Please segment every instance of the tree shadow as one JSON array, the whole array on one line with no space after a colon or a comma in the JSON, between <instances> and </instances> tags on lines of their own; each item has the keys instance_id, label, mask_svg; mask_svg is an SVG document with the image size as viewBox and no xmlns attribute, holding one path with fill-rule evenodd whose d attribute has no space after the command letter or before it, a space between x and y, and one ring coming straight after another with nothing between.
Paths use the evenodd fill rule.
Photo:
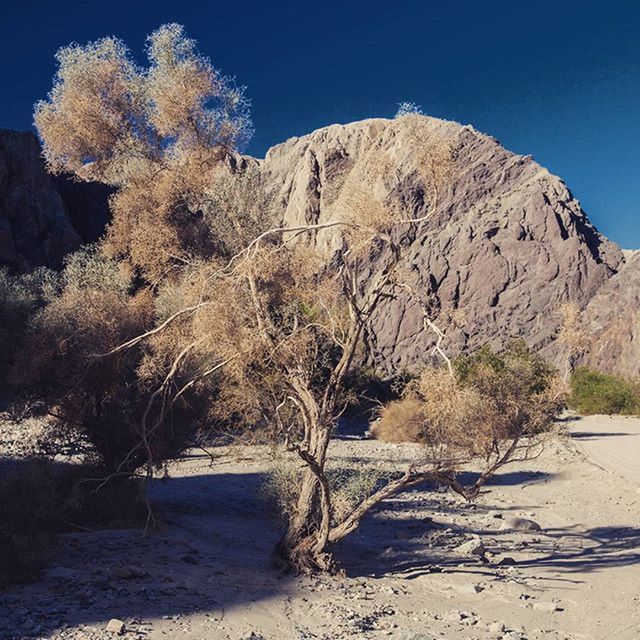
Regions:
<instances>
[{"instance_id":1,"label":"tree shadow","mask_svg":"<svg viewBox=\"0 0 640 640\"><path fill-rule=\"evenodd\" d=\"M145 532L141 529L88 531L62 534L50 567L35 583L11 586L0 593L0 620L5 622L4 632L0 624L0 638L20 638L30 635L24 620L32 622L33 635L42 637L68 625L72 627L84 624L102 627L112 618L143 621L199 613L208 613L212 624L223 617L226 610L279 595L285 597L292 594L298 579L280 576L272 562L272 552L279 538L278 526L257 493L264 480L262 473L224 473L224 466L210 474L154 480L150 493L157 522ZM65 577L57 578L51 574L61 570Z\"/></svg>"},{"instance_id":2,"label":"tree shadow","mask_svg":"<svg viewBox=\"0 0 640 640\"><path fill-rule=\"evenodd\" d=\"M575 439L585 440L592 439L596 439L608 437L625 436L636 436L640 434L636 433L626 432L572 432L571 437Z\"/></svg>"}]
</instances>

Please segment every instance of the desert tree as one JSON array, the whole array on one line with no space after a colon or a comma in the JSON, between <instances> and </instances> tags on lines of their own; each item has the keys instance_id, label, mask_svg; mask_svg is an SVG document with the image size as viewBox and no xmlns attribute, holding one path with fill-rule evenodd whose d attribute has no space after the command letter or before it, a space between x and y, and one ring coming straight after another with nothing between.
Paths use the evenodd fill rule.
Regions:
<instances>
[{"instance_id":1,"label":"desert tree","mask_svg":"<svg viewBox=\"0 0 640 640\"><path fill-rule=\"evenodd\" d=\"M474 498L490 474L530 446L521 441L531 426L526 420L501 427L488 420L489 404L474 400L498 392L497 386L475 391L459 389L442 345L443 334L431 320L428 305L423 306L426 328L435 331L436 347L450 367L421 381L432 386L428 394L412 398L418 404L425 404L434 392L455 401L466 400L453 429L445 430L450 415L439 420L440 438L421 462L365 493L359 501L336 516L335 492L327 471L329 441L348 399L346 381L370 320L382 301L402 293L416 294L410 271L403 267L408 240L425 229L424 225L437 211L440 191L445 188L456 155L448 141L430 138L419 115L410 117L424 161L420 177L429 202L425 215L411 215L394 198L393 185L385 183L392 162L374 142L365 150L343 184L326 222L301 226L265 229L236 254L185 266L181 278L160 289L159 300L165 296L172 301L154 328L120 345L110 355L146 342L151 345L167 344L175 359L156 397L160 413L170 411L185 389L210 377L217 379L218 395L211 408L212 421L260 431L298 457L303 471L288 514L286 530L277 548L276 559L286 567L305 572L334 570L331 546L355 530L366 513L384 499L428 479L446 484L467 498ZM484 460L480 479L470 487L461 485L456 474L463 461ZM321 255L313 241L316 233L338 233L342 247L332 256ZM193 370L191 380L178 386L171 379L196 355L200 366ZM470 417L485 429L465 435L465 418ZM145 424L143 429L151 434L158 424ZM515 413L521 397L512 398ZM239 211L232 207L227 211L233 218ZM361 184L377 185L365 191Z\"/></svg>"}]
</instances>

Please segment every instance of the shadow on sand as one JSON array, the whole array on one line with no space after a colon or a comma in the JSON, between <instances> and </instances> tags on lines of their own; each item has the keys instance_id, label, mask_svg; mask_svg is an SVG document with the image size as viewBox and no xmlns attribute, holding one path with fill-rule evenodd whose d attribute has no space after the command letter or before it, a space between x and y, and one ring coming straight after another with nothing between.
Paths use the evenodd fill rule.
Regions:
<instances>
[{"instance_id":1,"label":"shadow on sand","mask_svg":"<svg viewBox=\"0 0 640 640\"><path fill-rule=\"evenodd\" d=\"M286 599L301 583L298 578L278 576L270 556L279 536L278 526L258 495L264 476L260 473L232 473L224 465L211 468L211 473L155 481L151 491L161 523L145 536L138 530L97 531L65 535L53 565L73 570L68 581L46 577L34 584L15 587L0 596L0 616L17 628L26 616L45 629L103 622L113 617L145 620L202 612L215 622L229 609L271 599ZM364 520L359 530L336 547L336 554L350 577L377 577L397 573L409 578L435 571L460 570L461 557L451 550L471 533L481 535L491 551L497 554L513 551L511 532L498 530L499 521L489 514L499 509L490 505L469 505L426 486L381 504L380 508ZM519 563L523 566L548 566L560 572L593 571L640 562L640 529L611 527L582 531L570 528L542 531L530 545L536 557ZM501 485L548 481L552 476L540 473L509 472L498 475L493 483ZM136 577L114 578L113 569L132 566L141 570ZM460 526L451 527L438 520L455 513ZM532 510L536 505L513 505L508 510ZM464 520L487 522L485 528L464 524Z\"/></svg>"}]
</instances>

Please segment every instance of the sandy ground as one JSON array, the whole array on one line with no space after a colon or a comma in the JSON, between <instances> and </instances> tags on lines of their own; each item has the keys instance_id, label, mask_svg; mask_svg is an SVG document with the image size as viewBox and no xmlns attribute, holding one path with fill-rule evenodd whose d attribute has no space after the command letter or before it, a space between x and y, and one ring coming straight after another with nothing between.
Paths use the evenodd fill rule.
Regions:
<instances>
[{"instance_id":1,"label":"sandy ground","mask_svg":"<svg viewBox=\"0 0 640 640\"><path fill-rule=\"evenodd\" d=\"M148 536L136 531L99 531L65 536L52 570L42 581L0 594L0 638L114 638L105 628L111 617L124 621L126 631L119 637L198 640L338 640L352 638L414 640L450 639L603 639L632 640L640 637L640 419L593 417L566 422L567 436L557 436L539 460L506 468L476 505L465 505L452 495L425 486L387 502L336 550L347 575L342 578L294 578L278 576L269 559L279 530L257 493L264 473L269 470L268 451L260 448L229 449L212 467L205 457L194 456L174 465L169 479L157 482L152 492L164 523ZM371 440L334 440L331 452L346 464L401 465L416 453L412 445L385 445ZM460 543L480 539L487 549L486 562L455 550ZM542 531L520 532L504 528L511 517L529 518L539 523Z\"/></svg>"}]
</instances>

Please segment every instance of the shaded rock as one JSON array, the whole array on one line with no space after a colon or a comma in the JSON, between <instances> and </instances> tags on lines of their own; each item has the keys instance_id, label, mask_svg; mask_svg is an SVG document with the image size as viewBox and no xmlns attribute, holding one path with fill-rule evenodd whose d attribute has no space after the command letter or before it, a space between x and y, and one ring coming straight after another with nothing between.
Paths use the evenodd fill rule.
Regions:
<instances>
[{"instance_id":1,"label":"shaded rock","mask_svg":"<svg viewBox=\"0 0 640 640\"><path fill-rule=\"evenodd\" d=\"M509 556L505 556L499 560L496 564L498 566L512 566L517 564L516 560L513 557Z\"/></svg>"},{"instance_id":2,"label":"shaded rock","mask_svg":"<svg viewBox=\"0 0 640 640\"><path fill-rule=\"evenodd\" d=\"M532 520L524 518L509 518L504 520L500 528L502 530L508 530L528 532L529 531L541 531L540 525L536 522Z\"/></svg>"},{"instance_id":3,"label":"shaded rock","mask_svg":"<svg viewBox=\"0 0 640 640\"><path fill-rule=\"evenodd\" d=\"M583 314L583 323L590 340L586 354L582 359L581 364L602 371L632 377L640 376L640 251L625 252L626 261L623 268L598 290L596 294L589 302Z\"/></svg>"}]
</instances>

